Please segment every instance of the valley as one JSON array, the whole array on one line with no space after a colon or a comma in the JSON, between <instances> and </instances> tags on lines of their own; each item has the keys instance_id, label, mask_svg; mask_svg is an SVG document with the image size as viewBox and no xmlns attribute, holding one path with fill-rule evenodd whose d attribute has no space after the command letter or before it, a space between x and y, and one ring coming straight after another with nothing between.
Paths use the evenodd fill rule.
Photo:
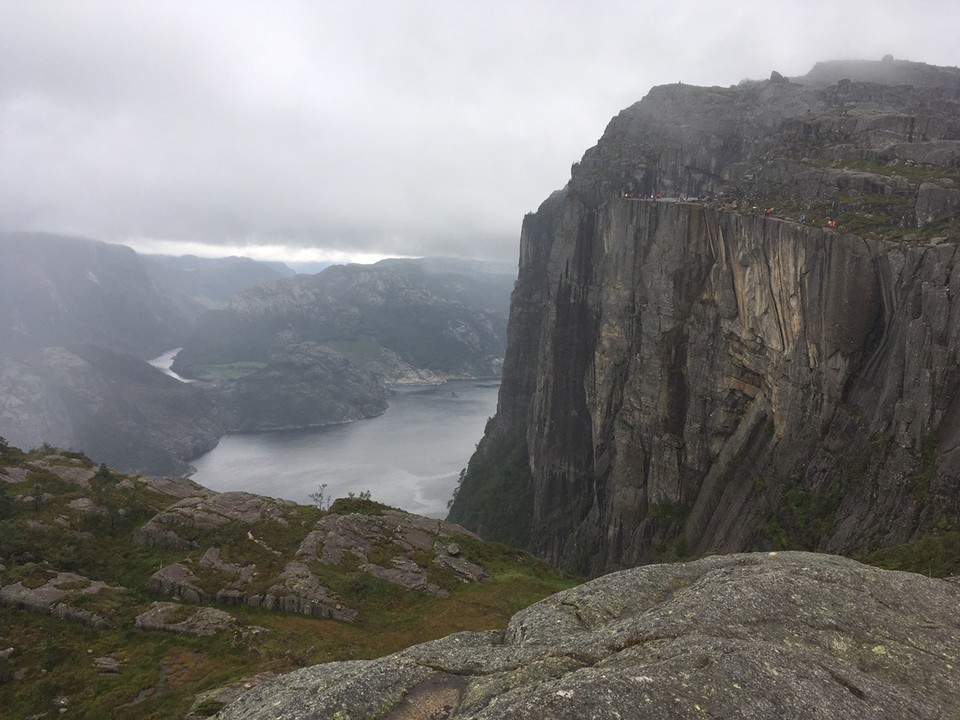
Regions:
<instances>
[{"instance_id":1,"label":"valley","mask_svg":"<svg viewBox=\"0 0 960 720\"><path fill-rule=\"evenodd\" d=\"M518 274L494 263L446 258L388 259L369 265L333 265L312 276L247 261L146 260L129 249L81 238L23 233L0 234L0 414L0 715L249 720L444 720L745 717L755 720L858 717L935 720L960 716L960 622L960 178L960 70L887 57L881 61L820 62L806 75L743 81L728 87L662 84L615 116L560 187L522 220Z\"/></svg>"}]
</instances>

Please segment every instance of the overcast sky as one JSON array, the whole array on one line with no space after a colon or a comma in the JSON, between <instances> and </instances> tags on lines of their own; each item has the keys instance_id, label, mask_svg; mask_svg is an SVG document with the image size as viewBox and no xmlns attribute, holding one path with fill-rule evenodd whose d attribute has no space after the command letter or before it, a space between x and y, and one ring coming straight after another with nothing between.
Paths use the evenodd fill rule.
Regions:
<instances>
[{"instance_id":1,"label":"overcast sky","mask_svg":"<svg viewBox=\"0 0 960 720\"><path fill-rule=\"evenodd\" d=\"M950 0L845 2L840 0L735 3L631 0L627 2L400 0L363 1L125 0L0 0L0 229L62 232L129 244L143 251L245 254L266 259L374 259L382 256L440 254L515 260L522 217L568 180L570 167L599 138L609 118L659 84L732 85L745 78L803 74L819 59L895 57L953 66L960 64L960 2Z\"/></svg>"}]
</instances>

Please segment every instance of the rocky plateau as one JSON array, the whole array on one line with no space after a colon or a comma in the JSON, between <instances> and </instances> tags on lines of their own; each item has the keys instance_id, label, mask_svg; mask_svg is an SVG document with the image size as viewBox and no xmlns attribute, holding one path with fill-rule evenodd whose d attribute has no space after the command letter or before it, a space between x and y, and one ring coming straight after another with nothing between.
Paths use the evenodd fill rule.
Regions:
<instances>
[{"instance_id":1,"label":"rocky plateau","mask_svg":"<svg viewBox=\"0 0 960 720\"><path fill-rule=\"evenodd\" d=\"M821 63L805 77L743 82L731 87L658 86L611 121L599 142L574 166L570 182L524 219L498 413L472 462L449 517L488 538L518 541L552 562L590 575L661 559L766 548L799 547L851 554L900 543L960 522L960 404L956 369L960 355L957 254L960 187L960 70L887 59L883 62Z\"/></svg>"},{"instance_id":2,"label":"rocky plateau","mask_svg":"<svg viewBox=\"0 0 960 720\"><path fill-rule=\"evenodd\" d=\"M413 720L419 718L490 720L553 718L557 720L734 717L749 720L807 720L814 718L940 719L960 716L960 686L956 681L960 658L960 588L956 583L866 567L848 559L807 553L775 552L713 557L686 564L653 565L611 574L548 598L515 615L505 631L456 634L373 661L338 662L307 668L272 680L238 698L217 716L223 720L320 720Z\"/></svg>"}]
</instances>

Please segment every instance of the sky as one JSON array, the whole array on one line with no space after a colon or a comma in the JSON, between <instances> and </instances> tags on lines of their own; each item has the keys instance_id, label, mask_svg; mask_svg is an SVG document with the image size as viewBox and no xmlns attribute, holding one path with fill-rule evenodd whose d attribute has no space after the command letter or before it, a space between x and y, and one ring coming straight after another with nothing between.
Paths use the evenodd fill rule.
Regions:
<instances>
[{"instance_id":1,"label":"sky","mask_svg":"<svg viewBox=\"0 0 960 720\"><path fill-rule=\"evenodd\" d=\"M790 1L754 3L538 0L470 2L455 0L0 0L0 230L59 232L127 244L140 251L208 256L245 255L264 260L371 261L388 256L442 255L516 260L522 217L568 181L571 164L596 143L610 118L661 83L731 86L746 78L805 74L817 60L894 57L941 65L960 66L960 4L954 0Z\"/></svg>"}]
</instances>

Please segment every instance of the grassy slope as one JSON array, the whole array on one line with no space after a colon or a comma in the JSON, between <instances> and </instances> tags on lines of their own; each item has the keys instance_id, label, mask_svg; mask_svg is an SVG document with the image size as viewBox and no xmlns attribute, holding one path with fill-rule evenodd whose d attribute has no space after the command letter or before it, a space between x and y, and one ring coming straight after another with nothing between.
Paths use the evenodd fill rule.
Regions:
<instances>
[{"instance_id":1,"label":"grassy slope","mask_svg":"<svg viewBox=\"0 0 960 720\"><path fill-rule=\"evenodd\" d=\"M20 718L46 712L55 717L62 697L72 718L181 718L198 693L265 670L280 672L325 661L375 657L456 631L501 628L516 610L577 582L524 553L464 536L457 538L465 558L484 563L496 582L466 585L437 569L430 578L452 590L447 599L402 590L364 574L348 563L339 568L314 568L347 605L360 609L360 620L352 624L243 607L223 607L244 624L269 628L262 636L202 638L135 629L134 618L156 599L142 590L148 577L161 566L194 555L142 547L129 541L133 532L156 512L175 500L140 488L119 488L125 477L110 472L93 481L93 491L60 481L54 474L33 471L25 482L0 484L0 557L8 569L0 577L0 586L20 580L37 586L55 570L69 570L130 588L74 602L107 615L115 625L108 631L0 606L0 650L12 646L16 651L9 661L0 660L0 718ZM322 514L317 508L299 507L292 511L290 528L266 522L255 533L273 543L297 543ZM264 561L259 557L240 557L242 544L234 541L240 529L231 524L213 532L230 561ZM111 510L99 517L82 516L66 504L79 497L91 497ZM0 467L24 466L44 457L44 452L25 454L11 450L0 456ZM123 662L119 675L99 674L92 659L109 654ZM84 456L72 455L54 462L96 469ZM44 495L38 506L34 498L38 483ZM16 671L24 673L22 680L11 679Z\"/></svg>"}]
</instances>

